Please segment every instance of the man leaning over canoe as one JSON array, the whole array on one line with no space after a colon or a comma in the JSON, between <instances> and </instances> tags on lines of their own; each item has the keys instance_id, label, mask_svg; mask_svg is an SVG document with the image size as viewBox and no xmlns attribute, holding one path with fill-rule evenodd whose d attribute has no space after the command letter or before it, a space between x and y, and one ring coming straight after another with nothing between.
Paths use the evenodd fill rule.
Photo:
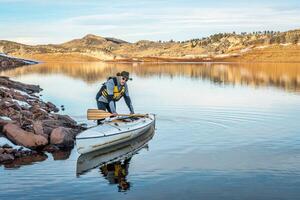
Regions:
<instances>
[{"instance_id":1,"label":"man leaning over canoe","mask_svg":"<svg viewBox=\"0 0 300 200\"><path fill-rule=\"evenodd\" d=\"M116 102L120 100L123 97L130 111L130 114L134 114L134 110L132 104L129 94L127 83L128 80L132 80L129 77L129 72L125 71L120 72L122 73L117 73L117 77L109 77L108 79L102 86L98 92L96 96L97 105L98 109L102 110L106 110L111 113L115 115L117 115L116 108Z\"/></svg>"}]
</instances>

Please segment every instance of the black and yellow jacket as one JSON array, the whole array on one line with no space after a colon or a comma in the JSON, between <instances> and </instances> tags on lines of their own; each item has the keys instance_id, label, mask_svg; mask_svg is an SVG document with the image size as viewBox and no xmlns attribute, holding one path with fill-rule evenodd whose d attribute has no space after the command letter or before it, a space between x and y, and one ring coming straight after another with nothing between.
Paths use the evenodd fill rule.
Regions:
<instances>
[{"instance_id":1,"label":"black and yellow jacket","mask_svg":"<svg viewBox=\"0 0 300 200\"><path fill-rule=\"evenodd\" d=\"M125 85L122 86L119 82L118 78L116 77L110 77L102 86L98 93L97 92L96 99L97 101L101 101L109 104L110 108L113 113L116 112L115 103L115 102L120 100L123 96L124 98L126 103L131 113L135 113L134 112L132 105L131 100L129 96L128 87L126 82Z\"/></svg>"}]
</instances>

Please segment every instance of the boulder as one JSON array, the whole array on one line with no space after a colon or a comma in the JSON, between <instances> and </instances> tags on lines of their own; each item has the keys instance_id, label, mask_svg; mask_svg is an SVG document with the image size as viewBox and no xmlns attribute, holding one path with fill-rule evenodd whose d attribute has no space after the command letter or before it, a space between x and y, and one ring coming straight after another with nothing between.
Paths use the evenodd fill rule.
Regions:
<instances>
[{"instance_id":1,"label":"boulder","mask_svg":"<svg viewBox=\"0 0 300 200\"><path fill-rule=\"evenodd\" d=\"M71 118L71 117L67 115L53 114L53 115L55 118L56 119L60 121L66 126L73 127L71 126L76 126L77 122Z\"/></svg>"},{"instance_id":2,"label":"boulder","mask_svg":"<svg viewBox=\"0 0 300 200\"><path fill-rule=\"evenodd\" d=\"M76 135L72 129L63 127L60 127L53 129L50 136L50 143L58 146L64 148L71 148L74 146L75 136Z\"/></svg>"},{"instance_id":3,"label":"boulder","mask_svg":"<svg viewBox=\"0 0 300 200\"><path fill-rule=\"evenodd\" d=\"M56 160L65 160L69 158L71 153L71 151L69 150L67 151L58 151L52 152L53 159Z\"/></svg>"},{"instance_id":4,"label":"boulder","mask_svg":"<svg viewBox=\"0 0 300 200\"><path fill-rule=\"evenodd\" d=\"M48 127L54 129L52 128L56 128L60 126L63 126L63 122L58 120L52 119L48 119L46 120L42 120L43 124L43 127Z\"/></svg>"},{"instance_id":5,"label":"boulder","mask_svg":"<svg viewBox=\"0 0 300 200\"><path fill-rule=\"evenodd\" d=\"M12 91L13 98L17 100L27 102L27 99L28 97L19 93L20 92Z\"/></svg>"},{"instance_id":6,"label":"boulder","mask_svg":"<svg viewBox=\"0 0 300 200\"><path fill-rule=\"evenodd\" d=\"M47 102L46 105L50 113L51 111L55 112L59 112L59 110L53 103L49 102Z\"/></svg>"},{"instance_id":7,"label":"boulder","mask_svg":"<svg viewBox=\"0 0 300 200\"><path fill-rule=\"evenodd\" d=\"M3 128L6 124L13 123L13 121L9 120L4 120L0 118L0 132L4 131L3 130Z\"/></svg>"},{"instance_id":8,"label":"boulder","mask_svg":"<svg viewBox=\"0 0 300 200\"><path fill-rule=\"evenodd\" d=\"M4 152L7 154L11 154L15 152L16 150L12 148L4 148Z\"/></svg>"},{"instance_id":9,"label":"boulder","mask_svg":"<svg viewBox=\"0 0 300 200\"><path fill-rule=\"evenodd\" d=\"M54 128L46 126L43 125L43 130L44 134L48 136L49 137L50 136L52 131Z\"/></svg>"},{"instance_id":10,"label":"boulder","mask_svg":"<svg viewBox=\"0 0 300 200\"><path fill-rule=\"evenodd\" d=\"M50 153L57 151L59 151L59 148L56 146L52 144L50 144L46 146L43 150L44 151L46 151Z\"/></svg>"},{"instance_id":11,"label":"boulder","mask_svg":"<svg viewBox=\"0 0 300 200\"><path fill-rule=\"evenodd\" d=\"M33 115L30 111L26 110L22 110L21 113L22 115L30 119L33 119Z\"/></svg>"},{"instance_id":12,"label":"boulder","mask_svg":"<svg viewBox=\"0 0 300 200\"><path fill-rule=\"evenodd\" d=\"M48 135L44 133L43 126L41 121L36 121L34 122L33 123L33 129L35 134L40 135L46 138L48 138Z\"/></svg>"},{"instance_id":13,"label":"boulder","mask_svg":"<svg viewBox=\"0 0 300 200\"><path fill-rule=\"evenodd\" d=\"M10 154L0 154L0 163L2 163L12 161L14 160L14 156Z\"/></svg>"},{"instance_id":14,"label":"boulder","mask_svg":"<svg viewBox=\"0 0 300 200\"><path fill-rule=\"evenodd\" d=\"M36 104L34 105L29 109L32 113L33 115L33 119L36 120L41 120L46 119L48 118L48 114L44 109L43 110L39 104Z\"/></svg>"},{"instance_id":15,"label":"boulder","mask_svg":"<svg viewBox=\"0 0 300 200\"><path fill-rule=\"evenodd\" d=\"M36 148L42 146L44 146L48 144L48 139L47 139L41 135L37 135L31 132L28 132L22 129L17 125L13 124L6 124L3 128L3 132L7 137L9 139L13 142L19 145L21 145L30 148Z\"/></svg>"},{"instance_id":16,"label":"boulder","mask_svg":"<svg viewBox=\"0 0 300 200\"><path fill-rule=\"evenodd\" d=\"M53 129L57 128L58 127L63 126L63 123L61 121L52 119L48 119L46 120L42 120L42 122L43 130L46 135L50 135Z\"/></svg>"},{"instance_id":17,"label":"boulder","mask_svg":"<svg viewBox=\"0 0 300 200\"><path fill-rule=\"evenodd\" d=\"M1 147L4 148L14 148L8 144L5 144Z\"/></svg>"}]
</instances>

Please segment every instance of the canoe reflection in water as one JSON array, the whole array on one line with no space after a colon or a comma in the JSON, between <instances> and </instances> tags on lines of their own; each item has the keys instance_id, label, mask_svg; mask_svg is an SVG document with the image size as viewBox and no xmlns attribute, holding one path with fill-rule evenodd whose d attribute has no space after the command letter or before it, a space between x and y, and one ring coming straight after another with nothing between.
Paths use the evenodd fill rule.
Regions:
<instances>
[{"instance_id":1,"label":"canoe reflection in water","mask_svg":"<svg viewBox=\"0 0 300 200\"><path fill-rule=\"evenodd\" d=\"M101 174L107 179L110 184L117 184L120 192L128 190L130 187L130 182L127 181L126 177L128 174L129 165L130 161L134 155L138 153L141 149L146 148L148 149L148 142L153 138L154 134L154 125L149 130L138 137L134 139L124 143L89 153L80 155L77 160L77 170L76 168L77 178L84 174L93 169L99 167Z\"/></svg>"}]
</instances>

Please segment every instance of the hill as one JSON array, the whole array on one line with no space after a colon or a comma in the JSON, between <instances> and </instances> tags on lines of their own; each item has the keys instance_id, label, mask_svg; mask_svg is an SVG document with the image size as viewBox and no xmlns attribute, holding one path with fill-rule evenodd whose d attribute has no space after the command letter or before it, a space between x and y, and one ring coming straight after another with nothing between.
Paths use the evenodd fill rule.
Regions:
<instances>
[{"instance_id":1,"label":"hill","mask_svg":"<svg viewBox=\"0 0 300 200\"><path fill-rule=\"evenodd\" d=\"M291 30L293 31L279 32L270 31L247 33L223 33L215 34L205 38L193 39L185 41L152 41L144 40L133 43L130 43L119 39L103 37L89 34L80 39L76 39L60 44L38 45L27 45L9 41L0 40L0 52L10 55L43 61L100 61L153 61L157 62L162 61L219 61L242 62L300 62L300 30Z\"/></svg>"}]
</instances>

